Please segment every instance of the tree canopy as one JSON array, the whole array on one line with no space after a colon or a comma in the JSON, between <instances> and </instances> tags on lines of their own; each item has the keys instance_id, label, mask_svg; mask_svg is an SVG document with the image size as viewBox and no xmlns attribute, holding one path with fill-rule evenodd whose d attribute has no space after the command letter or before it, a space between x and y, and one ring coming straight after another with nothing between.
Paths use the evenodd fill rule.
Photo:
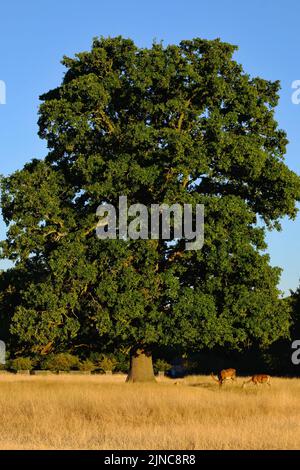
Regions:
<instances>
[{"instance_id":1,"label":"tree canopy","mask_svg":"<svg viewBox=\"0 0 300 470\"><path fill-rule=\"evenodd\" d=\"M265 229L280 229L280 218L287 216L293 219L296 214L296 201L300 201L300 178L287 167L284 158L287 142L286 133L279 128L274 116L279 97L279 83L248 75L233 58L236 47L218 40L185 40L176 45L153 44L151 48L138 48L131 39L117 38L95 38L90 51L62 59L67 70L60 86L42 95L39 113L39 136L47 141L49 152L43 160L33 160L22 169L2 179L2 213L8 227L6 240L2 242L2 257L15 261L15 267L2 275L2 315L9 316L10 333L24 349L44 353L83 344L95 349L102 344L117 345L125 350L140 347L152 350L158 345L178 347L182 349L221 346L240 348L256 342L265 346L288 333L289 309L281 310L278 287L280 269L270 266L265 239ZM130 204L205 204L205 241L202 250L188 251L184 249L184 240L98 240L95 235L97 206L105 202L117 206L119 195L126 195Z\"/></svg>"}]
</instances>

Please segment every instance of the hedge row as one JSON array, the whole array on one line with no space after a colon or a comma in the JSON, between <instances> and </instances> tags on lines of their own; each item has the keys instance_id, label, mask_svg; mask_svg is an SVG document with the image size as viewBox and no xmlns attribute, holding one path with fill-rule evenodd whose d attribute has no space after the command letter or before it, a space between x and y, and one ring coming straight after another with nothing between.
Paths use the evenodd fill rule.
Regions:
<instances>
[{"instance_id":1,"label":"hedge row","mask_svg":"<svg viewBox=\"0 0 300 470\"><path fill-rule=\"evenodd\" d=\"M119 360L112 355L96 354L87 359L82 360L76 356L69 353L61 353L57 354L51 354L44 358L18 357L10 360L1 368L4 369L14 371L31 370L35 369L53 371L51 372L64 371L66 372L71 371L94 371L111 372L115 371L124 372L128 372L128 363ZM171 366L165 361L159 358L154 365L155 372L168 370Z\"/></svg>"}]
</instances>

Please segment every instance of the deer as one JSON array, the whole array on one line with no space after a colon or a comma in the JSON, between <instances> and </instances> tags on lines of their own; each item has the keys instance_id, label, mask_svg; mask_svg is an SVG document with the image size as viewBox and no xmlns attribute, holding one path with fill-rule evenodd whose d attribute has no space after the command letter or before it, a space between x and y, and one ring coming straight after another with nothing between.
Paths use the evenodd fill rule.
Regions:
<instances>
[{"instance_id":1,"label":"deer","mask_svg":"<svg viewBox=\"0 0 300 470\"><path fill-rule=\"evenodd\" d=\"M217 376L218 376L218 379L216 379L213 373L211 373L211 377L217 382L218 382L220 387L222 386L223 382L230 379L234 381L236 380L236 369L230 368L228 369L224 369L219 372Z\"/></svg>"},{"instance_id":2,"label":"deer","mask_svg":"<svg viewBox=\"0 0 300 470\"><path fill-rule=\"evenodd\" d=\"M246 384L251 382L255 385L258 386L258 384L262 384L266 383L269 386L271 386L270 380L270 376L265 374L255 374L257 375L253 375L249 380L243 382L243 388L244 388Z\"/></svg>"}]
</instances>

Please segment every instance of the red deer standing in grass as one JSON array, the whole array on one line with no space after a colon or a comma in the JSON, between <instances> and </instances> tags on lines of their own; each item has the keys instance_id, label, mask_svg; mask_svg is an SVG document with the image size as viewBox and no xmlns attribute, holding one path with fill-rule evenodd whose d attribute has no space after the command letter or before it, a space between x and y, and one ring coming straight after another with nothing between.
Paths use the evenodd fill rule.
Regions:
<instances>
[{"instance_id":1,"label":"red deer standing in grass","mask_svg":"<svg viewBox=\"0 0 300 470\"><path fill-rule=\"evenodd\" d=\"M230 369L225 369L221 370L218 374L218 378L217 380L212 372L211 374L212 378L217 382L219 383L219 386L222 386L223 382L227 381L225 380L230 380L230 379L234 381L236 380L236 370L232 368L228 368Z\"/></svg>"},{"instance_id":2,"label":"red deer standing in grass","mask_svg":"<svg viewBox=\"0 0 300 470\"><path fill-rule=\"evenodd\" d=\"M251 382L257 386L259 384L263 384L265 383L271 386L270 381L270 376L265 374L256 374L258 375L254 375L248 380L243 383L243 388L245 385L246 384Z\"/></svg>"}]
</instances>

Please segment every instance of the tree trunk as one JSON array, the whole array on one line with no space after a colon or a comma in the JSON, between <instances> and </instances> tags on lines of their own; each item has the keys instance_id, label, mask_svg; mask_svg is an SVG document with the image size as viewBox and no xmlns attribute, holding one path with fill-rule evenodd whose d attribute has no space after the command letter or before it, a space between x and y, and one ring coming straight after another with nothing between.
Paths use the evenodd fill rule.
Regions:
<instances>
[{"instance_id":1,"label":"tree trunk","mask_svg":"<svg viewBox=\"0 0 300 470\"><path fill-rule=\"evenodd\" d=\"M154 382L155 380L152 361L152 355L150 351L146 351L142 348L136 348L131 352L130 357L130 370L126 380L126 382Z\"/></svg>"}]
</instances>

